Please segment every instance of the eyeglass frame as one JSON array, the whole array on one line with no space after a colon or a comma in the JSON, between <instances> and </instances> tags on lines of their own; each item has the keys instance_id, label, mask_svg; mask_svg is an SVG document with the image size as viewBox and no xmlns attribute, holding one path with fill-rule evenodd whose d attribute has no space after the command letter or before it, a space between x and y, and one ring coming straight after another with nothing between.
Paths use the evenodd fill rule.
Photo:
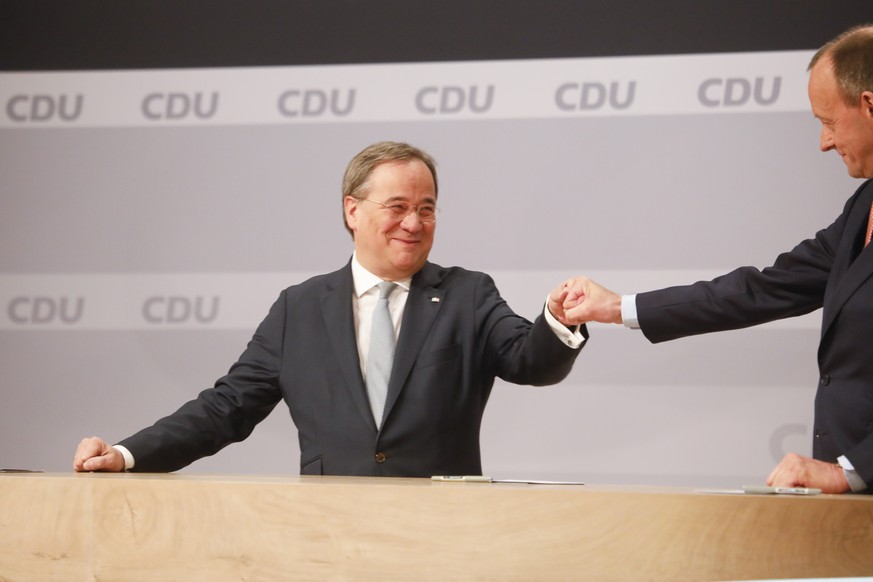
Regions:
<instances>
[{"instance_id":1,"label":"eyeglass frame","mask_svg":"<svg viewBox=\"0 0 873 582\"><path fill-rule=\"evenodd\" d=\"M356 198L356 200L370 202L378 205L393 212L396 218L400 220L405 220L411 213L415 213L422 224L435 224L437 217L440 210L435 204L427 203L416 205L412 205L405 201L401 200L397 200L390 204L366 198ZM419 210L423 207L433 207L433 216L428 219L422 218ZM392 207L403 206L407 207L405 211L399 212Z\"/></svg>"}]
</instances>

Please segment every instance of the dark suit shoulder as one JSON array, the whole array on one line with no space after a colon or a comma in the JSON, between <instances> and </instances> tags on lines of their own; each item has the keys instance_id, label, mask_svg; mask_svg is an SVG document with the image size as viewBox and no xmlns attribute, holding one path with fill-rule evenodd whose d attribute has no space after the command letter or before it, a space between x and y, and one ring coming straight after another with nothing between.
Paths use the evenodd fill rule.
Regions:
<instances>
[{"instance_id":1,"label":"dark suit shoulder","mask_svg":"<svg viewBox=\"0 0 873 582\"><path fill-rule=\"evenodd\" d=\"M333 272L313 276L303 281L290 286L282 290L282 295L289 298L299 297L314 292L321 292L326 289L332 289L346 282L351 282L351 271L349 265L346 266Z\"/></svg>"},{"instance_id":2,"label":"dark suit shoulder","mask_svg":"<svg viewBox=\"0 0 873 582\"><path fill-rule=\"evenodd\" d=\"M846 214L852 210L856 204L860 203L867 207L870 205L871 198L873 198L873 179L868 179L861 184L847 201L844 207L843 213Z\"/></svg>"},{"instance_id":3,"label":"dark suit shoulder","mask_svg":"<svg viewBox=\"0 0 873 582\"><path fill-rule=\"evenodd\" d=\"M427 262L421 270L413 278L413 285L433 287L441 287L474 283L484 280L491 281L492 279L489 275L483 272L475 271L458 266L444 267L435 263Z\"/></svg>"}]
</instances>

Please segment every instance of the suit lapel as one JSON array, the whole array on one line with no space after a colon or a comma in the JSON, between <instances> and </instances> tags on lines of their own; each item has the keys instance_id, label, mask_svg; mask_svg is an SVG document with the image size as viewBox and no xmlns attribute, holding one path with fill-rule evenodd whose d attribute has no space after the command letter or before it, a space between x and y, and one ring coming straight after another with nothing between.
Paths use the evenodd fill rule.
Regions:
<instances>
[{"instance_id":1,"label":"suit lapel","mask_svg":"<svg viewBox=\"0 0 873 582\"><path fill-rule=\"evenodd\" d=\"M367 424L375 429L361 372L353 318L352 305L353 286L350 264L327 279L327 290L321 299L321 306L325 329L334 353L332 360L342 373L351 398Z\"/></svg>"},{"instance_id":2,"label":"suit lapel","mask_svg":"<svg viewBox=\"0 0 873 582\"><path fill-rule=\"evenodd\" d=\"M384 419L387 419L406 383L408 377L434 322L442 307L445 292L437 287L441 281L438 268L427 262L422 270L413 277L403 316L402 324L395 352L395 357L388 389Z\"/></svg>"},{"instance_id":3,"label":"suit lapel","mask_svg":"<svg viewBox=\"0 0 873 582\"><path fill-rule=\"evenodd\" d=\"M830 277L823 307L822 339L845 304L859 288L866 281L873 275L873 243L854 256L858 245L862 244L873 197L873 186L866 193L860 197L848 219Z\"/></svg>"}]
</instances>

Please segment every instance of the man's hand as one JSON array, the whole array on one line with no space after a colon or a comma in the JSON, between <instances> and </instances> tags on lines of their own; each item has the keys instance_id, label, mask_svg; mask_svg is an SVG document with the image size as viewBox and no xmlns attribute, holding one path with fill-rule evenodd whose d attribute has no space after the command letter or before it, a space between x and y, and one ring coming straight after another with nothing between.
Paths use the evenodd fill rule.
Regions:
<instances>
[{"instance_id":1,"label":"man's hand","mask_svg":"<svg viewBox=\"0 0 873 582\"><path fill-rule=\"evenodd\" d=\"M566 281L558 288L562 291L560 308L553 309L551 296L549 307L556 319L567 325L576 325L592 321L603 323L622 323L621 312L621 297L617 294L589 279L579 275ZM553 297L557 298L553 290Z\"/></svg>"},{"instance_id":2,"label":"man's hand","mask_svg":"<svg viewBox=\"0 0 873 582\"><path fill-rule=\"evenodd\" d=\"M766 482L767 486L778 487L805 487L820 488L823 493L843 493L848 492L850 488L842 468L838 465L816 460L798 455L794 453L788 453L780 462L771 473Z\"/></svg>"},{"instance_id":3,"label":"man's hand","mask_svg":"<svg viewBox=\"0 0 873 582\"><path fill-rule=\"evenodd\" d=\"M124 471L124 459L119 451L98 437L90 437L82 440L78 446L73 462L73 466L74 470L79 472L88 471Z\"/></svg>"},{"instance_id":4,"label":"man's hand","mask_svg":"<svg viewBox=\"0 0 873 582\"><path fill-rule=\"evenodd\" d=\"M566 281L553 289L549 295L547 307L550 313L561 323L569 326L564 316L564 308L563 306L568 293L568 286Z\"/></svg>"}]
</instances>

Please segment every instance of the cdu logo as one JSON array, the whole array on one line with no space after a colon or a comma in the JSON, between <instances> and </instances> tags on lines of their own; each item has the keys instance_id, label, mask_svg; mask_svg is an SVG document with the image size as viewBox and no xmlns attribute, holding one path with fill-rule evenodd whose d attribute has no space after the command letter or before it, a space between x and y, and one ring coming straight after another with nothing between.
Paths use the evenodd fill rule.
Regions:
<instances>
[{"instance_id":1,"label":"cdu logo","mask_svg":"<svg viewBox=\"0 0 873 582\"><path fill-rule=\"evenodd\" d=\"M83 109L84 97L80 94L74 96L65 94L55 96L42 94L34 95L14 95L6 102L6 116L13 122L46 122L58 120L68 122L76 121L81 115Z\"/></svg>"},{"instance_id":2,"label":"cdu logo","mask_svg":"<svg viewBox=\"0 0 873 582\"><path fill-rule=\"evenodd\" d=\"M29 297L25 296L20 296L12 299L7 306L7 314L10 321L19 325L34 324L43 324L62 323L70 325L77 323L83 318L85 302L84 297L78 297L74 300L70 297L55 298L42 296Z\"/></svg>"},{"instance_id":3,"label":"cdu logo","mask_svg":"<svg viewBox=\"0 0 873 582\"><path fill-rule=\"evenodd\" d=\"M723 79L719 78L706 79L698 88L698 101L705 107L740 107L746 105L752 100L756 103L763 106L771 105L777 101L780 93L781 83L781 76L773 77L768 90L763 77L758 77L753 80L737 77Z\"/></svg>"},{"instance_id":4,"label":"cdu logo","mask_svg":"<svg viewBox=\"0 0 873 582\"><path fill-rule=\"evenodd\" d=\"M329 114L336 116L345 116L353 112L356 92L355 88L342 92L338 89L325 90L315 89L307 89L301 90L294 89L283 92L279 97L278 102L279 112L286 117L319 117Z\"/></svg>"},{"instance_id":5,"label":"cdu logo","mask_svg":"<svg viewBox=\"0 0 873 582\"><path fill-rule=\"evenodd\" d=\"M147 299L142 306L142 314L145 321L152 324L179 324L195 322L205 324L214 322L218 315L219 309L219 297L214 295L211 299L211 305L208 310L204 296L189 297L179 296L155 296Z\"/></svg>"},{"instance_id":6,"label":"cdu logo","mask_svg":"<svg viewBox=\"0 0 873 582\"><path fill-rule=\"evenodd\" d=\"M624 84L617 82L612 82L608 85L598 82L591 82L579 83L571 82L565 83L558 87L555 94L555 101L558 108L564 111L594 111L599 110L607 106L612 109L621 110L630 108L633 104L635 96L636 81L631 81Z\"/></svg>"},{"instance_id":7,"label":"cdu logo","mask_svg":"<svg viewBox=\"0 0 873 582\"><path fill-rule=\"evenodd\" d=\"M480 114L488 112L493 105L495 90L494 84L486 87L473 85L468 88L457 86L430 86L421 88L417 93L415 99L416 108L420 113L428 115L441 114L454 114L464 112L470 112Z\"/></svg>"},{"instance_id":8,"label":"cdu logo","mask_svg":"<svg viewBox=\"0 0 873 582\"><path fill-rule=\"evenodd\" d=\"M192 94L177 92L170 93L151 93L143 99L141 107L143 116L147 119L155 121L160 120L170 120L175 121L194 118L205 120L214 117L218 109L219 93L215 91L208 95L198 92Z\"/></svg>"}]
</instances>

